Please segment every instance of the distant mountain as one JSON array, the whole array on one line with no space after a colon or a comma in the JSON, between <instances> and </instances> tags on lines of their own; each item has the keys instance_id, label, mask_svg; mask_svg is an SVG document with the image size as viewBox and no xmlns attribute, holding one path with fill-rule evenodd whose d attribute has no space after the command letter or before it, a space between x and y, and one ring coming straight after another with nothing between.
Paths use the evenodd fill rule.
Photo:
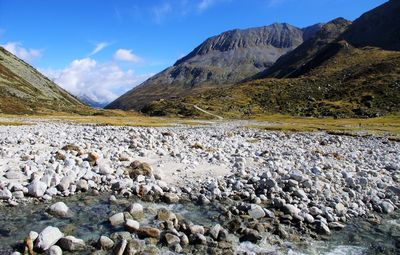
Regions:
<instances>
[{"instance_id":1,"label":"distant mountain","mask_svg":"<svg viewBox=\"0 0 400 255\"><path fill-rule=\"evenodd\" d=\"M109 103L105 103L99 102L86 95L79 95L81 96L77 96L79 100L89 106L96 108L103 108Z\"/></svg>"},{"instance_id":2,"label":"distant mountain","mask_svg":"<svg viewBox=\"0 0 400 255\"><path fill-rule=\"evenodd\" d=\"M105 108L133 109L140 110L151 102L156 100L173 98L195 93L204 89L226 86L234 84L239 82L264 70L269 67L281 56L294 49L306 40L314 36L319 30L322 25L318 24L307 28L300 29L285 23L262 27L240 30L239 29L228 31L208 39L186 56L179 60L171 67L154 76L125 94L110 104Z\"/></svg>"},{"instance_id":3,"label":"distant mountain","mask_svg":"<svg viewBox=\"0 0 400 255\"><path fill-rule=\"evenodd\" d=\"M0 48L0 112L16 114L25 113L33 113L43 111L74 111L77 107L85 107L79 100L58 86L31 66L1 47Z\"/></svg>"},{"instance_id":4,"label":"distant mountain","mask_svg":"<svg viewBox=\"0 0 400 255\"><path fill-rule=\"evenodd\" d=\"M319 54L320 50L337 39L351 24L351 22L342 18L337 18L322 26L322 28L315 35L315 36L307 40L294 50L284 55L277 60L274 65L252 78L276 77L278 78L289 77L296 77L304 73L309 69L312 68L308 63Z\"/></svg>"},{"instance_id":5,"label":"distant mountain","mask_svg":"<svg viewBox=\"0 0 400 255\"><path fill-rule=\"evenodd\" d=\"M353 22L353 23L349 28L339 39L345 40L352 45L356 47L372 46L381 48L387 50L400 50L400 0L391 0L386 3L364 14Z\"/></svg>"},{"instance_id":6,"label":"distant mountain","mask_svg":"<svg viewBox=\"0 0 400 255\"><path fill-rule=\"evenodd\" d=\"M321 30L304 42L294 50L280 57L275 64L241 84L223 88L205 90L200 93L174 99L154 102L144 109L149 115L180 115L191 116L203 114L192 107L195 105L210 112L223 116L240 117L261 114L281 113L304 116L365 117L371 117L400 112L400 0L392 0L364 14L352 23L340 18L332 21L323 26Z\"/></svg>"}]
</instances>

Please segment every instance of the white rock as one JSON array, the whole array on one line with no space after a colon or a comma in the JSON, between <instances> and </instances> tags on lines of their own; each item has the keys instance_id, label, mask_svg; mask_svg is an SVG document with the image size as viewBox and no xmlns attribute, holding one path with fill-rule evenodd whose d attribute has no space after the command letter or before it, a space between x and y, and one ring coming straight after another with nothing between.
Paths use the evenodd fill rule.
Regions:
<instances>
[{"instance_id":1,"label":"white rock","mask_svg":"<svg viewBox=\"0 0 400 255\"><path fill-rule=\"evenodd\" d=\"M140 223L138 221L130 219L127 219L125 223L126 228L131 232L137 231L140 227Z\"/></svg>"},{"instance_id":2,"label":"white rock","mask_svg":"<svg viewBox=\"0 0 400 255\"><path fill-rule=\"evenodd\" d=\"M109 222L110 222L112 226L116 226L121 225L124 223L124 213L120 212L122 213L117 213L113 215L110 217L109 218Z\"/></svg>"},{"instance_id":3,"label":"white rock","mask_svg":"<svg viewBox=\"0 0 400 255\"><path fill-rule=\"evenodd\" d=\"M63 237L63 233L56 227L49 226L41 231L39 235L38 235L35 247L40 250L44 251L49 249L52 245L56 244L59 239Z\"/></svg>"},{"instance_id":4,"label":"white rock","mask_svg":"<svg viewBox=\"0 0 400 255\"><path fill-rule=\"evenodd\" d=\"M62 250L59 246L55 245L52 246L48 249L46 254L49 255L62 255Z\"/></svg>"},{"instance_id":5,"label":"white rock","mask_svg":"<svg viewBox=\"0 0 400 255\"><path fill-rule=\"evenodd\" d=\"M28 194L35 197L41 197L45 194L47 187L48 186L44 183L40 181L34 180L28 187Z\"/></svg>"},{"instance_id":6,"label":"white rock","mask_svg":"<svg viewBox=\"0 0 400 255\"><path fill-rule=\"evenodd\" d=\"M58 202L50 206L49 211L50 214L61 217L66 217L70 215L70 210L67 205L63 202Z\"/></svg>"}]
</instances>

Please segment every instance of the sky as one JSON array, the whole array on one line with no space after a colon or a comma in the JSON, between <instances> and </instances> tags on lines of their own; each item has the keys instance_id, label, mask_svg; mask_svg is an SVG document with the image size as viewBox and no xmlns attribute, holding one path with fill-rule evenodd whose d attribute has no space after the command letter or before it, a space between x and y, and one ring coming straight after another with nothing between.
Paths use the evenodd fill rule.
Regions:
<instances>
[{"instance_id":1,"label":"sky","mask_svg":"<svg viewBox=\"0 0 400 255\"><path fill-rule=\"evenodd\" d=\"M85 95L99 102L110 102L146 79L173 64L209 37L213 36L228 30L263 26L278 22L285 22L298 27L303 27L322 22L327 22L340 16L353 21L363 13L386 2L385 0L214 0L0 0L0 45L27 62L73 94L80 96Z\"/></svg>"}]
</instances>

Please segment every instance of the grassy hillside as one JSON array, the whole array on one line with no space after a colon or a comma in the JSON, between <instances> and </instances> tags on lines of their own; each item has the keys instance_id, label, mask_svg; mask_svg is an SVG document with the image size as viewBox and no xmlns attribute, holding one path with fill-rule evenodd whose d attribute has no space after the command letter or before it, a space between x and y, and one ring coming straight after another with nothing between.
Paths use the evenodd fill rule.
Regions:
<instances>
[{"instance_id":1,"label":"grassy hillside","mask_svg":"<svg viewBox=\"0 0 400 255\"><path fill-rule=\"evenodd\" d=\"M31 66L4 49L0 47L0 113L19 114L25 114L45 112L56 112L60 111L77 112L88 109L80 101L58 86Z\"/></svg>"},{"instance_id":2,"label":"grassy hillside","mask_svg":"<svg viewBox=\"0 0 400 255\"><path fill-rule=\"evenodd\" d=\"M194 109L192 105L197 105L208 111L227 117L240 118L266 114L281 113L302 116L324 117L328 116L337 117L373 117L400 112L400 52L388 51L369 47L358 49L352 47L345 42L331 43L308 64L307 74L298 78L284 79L265 79L253 81L231 87L220 89L213 89L205 91L196 95L174 100L163 100L154 102L143 111L151 115L168 115L201 116L200 112Z\"/></svg>"}]
</instances>

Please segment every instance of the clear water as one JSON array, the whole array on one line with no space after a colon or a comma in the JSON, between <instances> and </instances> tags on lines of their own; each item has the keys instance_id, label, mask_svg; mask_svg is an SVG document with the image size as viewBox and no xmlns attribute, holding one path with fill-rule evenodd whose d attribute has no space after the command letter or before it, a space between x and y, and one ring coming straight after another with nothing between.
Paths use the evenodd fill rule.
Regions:
<instances>
[{"instance_id":1,"label":"clear water","mask_svg":"<svg viewBox=\"0 0 400 255\"><path fill-rule=\"evenodd\" d=\"M123 211L129 204L135 202L133 199L120 199L118 204L109 202L109 194L104 194L100 196L77 196L62 199L71 209L74 213L73 218L62 219L50 216L45 211L47 207L56 202L56 199L48 203L30 204L17 207L0 207L0 254L9 254L18 247L26 236L31 230L39 232L48 225L59 227L62 232L68 235L73 235L86 241L97 240L101 234L108 235L123 228L116 229L109 225L107 221L108 217L114 213ZM373 225L362 220L356 221L341 231L333 232L329 241L319 241L311 240L300 243L286 243L284 247L274 247L265 242L259 245L254 245L250 243L243 243L237 246L237 250L251 254L265 254L272 251L279 254L301 255L305 254L310 255L353 255L400 254L400 211L393 215L385 217L380 225ZM189 203L185 204L171 205L159 203L151 203L139 202L144 206L146 218L142 220L140 224L151 224L158 208L166 207L175 213L179 213L186 219L196 224L211 226L219 214L215 206L199 206Z\"/></svg>"},{"instance_id":2,"label":"clear water","mask_svg":"<svg viewBox=\"0 0 400 255\"><path fill-rule=\"evenodd\" d=\"M53 226L58 227L65 235L72 235L87 241L96 240L102 235L107 235L124 229L112 227L107 220L112 214L123 211L127 208L127 206L135 201L131 199L119 199L117 204L109 201L109 194L105 194L100 196L78 196L56 200L46 203L22 205L17 207L4 207L0 208L0 254L10 254L13 250L17 249L29 232L34 231L39 232L47 226ZM214 218L218 215L216 209L211 207L198 206L191 204L185 204L171 205L160 203L148 203L140 201L144 208L145 212L145 218L139 222L144 225L151 224L156 214L158 208L165 207L176 213L180 214L186 219L191 221L196 224L201 224L207 226L211 226ZM73 217L61 219L52 216L46 213L46 209L52 204L60 200L64 201L73 212Z\"/></svg>"}]
</instances>

